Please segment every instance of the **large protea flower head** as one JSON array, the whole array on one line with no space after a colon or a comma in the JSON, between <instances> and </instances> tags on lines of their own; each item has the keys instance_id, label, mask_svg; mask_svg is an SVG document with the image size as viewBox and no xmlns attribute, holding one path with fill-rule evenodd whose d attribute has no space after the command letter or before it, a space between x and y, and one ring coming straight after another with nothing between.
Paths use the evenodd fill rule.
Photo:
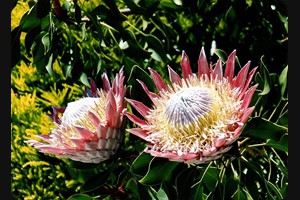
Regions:
<instances>
[{"instance_id":1,"label":"large protea flower head","mask_svg":"<svg viewBox=\"0 0 300 200\"><path fill-rule=\"evenodd\" d=\"M90 89L86 87L86 97L80 99L73 102L68 103L66 107L53 107L53 114L49 115L56 125L51 131L50 135L37 135L37 137L43 141L31 140L25 141L43 153L53 154L73 160L88 163L98 163L106 160L115 154L122 140L124 133L124 127L123 112L126 107L126 103L124 99L125 93L124 78L123 67L115 77L115 78L111 85L106 73L102 74L103 88L98 89L94 81L90 79L91 88Z\"/></svg>"},{"instance_id":2,"label":"large protea flower head","mask_svg":"<svg viewBox=\"0 0 300 200\"><path fill-rule=\"evenodd\" d=\"M125 98L141 115L144 119L139 118L137 115L127 112L124 114L139 127L128 129L129 132L148 142L145 151L153 156L167 158L172 161L199 164L220 158L226 152L231 149L232 145L240 135L244 125L254 108L249 106L252 97L258 85L255 85L249 88L250 83L257 67L251 70L249 74L250 60L234 77L236 51L234 50L228 57L223 75L223 65L220 58L214 65L208 64L203 46L198 61L198 74L192 73L189 58L183 50L181 64L183 76L182 78L168 65L170 84L167 84L155 70L149 69L158 93L151 92L143 82L138 80L145 92L154 103L151 109L141 102L131 99Z\"/></svg>"}]
</instances>

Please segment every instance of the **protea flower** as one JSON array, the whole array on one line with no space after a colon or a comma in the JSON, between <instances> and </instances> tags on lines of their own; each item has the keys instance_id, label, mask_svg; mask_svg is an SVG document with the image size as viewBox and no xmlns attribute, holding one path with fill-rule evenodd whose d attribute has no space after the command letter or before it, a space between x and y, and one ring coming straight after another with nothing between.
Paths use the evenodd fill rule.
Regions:
<instances>
[{"instance_id":1,"label":"protea flower","mask_svg":"<svg viewBox=\"0 0 300 200\"><path fill-rule=\"evenodd\" d=\"M35 140L29 140L25 141L43 153L53 154L73 160L88 163L98 163L108 159L115 154L123 138L124 130L123 110L126 106L126 103L124 99L125 92L123 68L122 68L115 78L111 87L111 85L106 73L102 74L103 89L98 89L94 81L90 78L91 89L86 88L86 96L73 102L68 103L67 107L53 107L53 114L49 115L56 125L51 131L50 135L36 135L42 142Z\"/></svg>"},{"instance_id":2,"label":"protea flower","mask_svg":"<svg viewBox=\"0 0 300 200\"><path fill-rule=\"evenodd\" d=\"M208 64L203 46L198 61L198 74L192 73L189 58L183 50L182 54L181 65L183 74L182 78L168 65L170 84L165 83L161 76L154 70L150 68L149 69L158 93L151 92L143 82L138 80L145 92L154 103L151 109L141 102L131 99L125 98L141 115L144 119L126 111L125 115L138 127L128 129L129 132L139 137L147 142L146 152L156 157L168 158L169 160L188 163L200 164L220 158L223 154L230 150L234 143L238 138L245 123L254 109L254 107L249 107L250 102L255 91L258 85L257 84L249 88L250 83L257 67L251 70L249 74L250 61L234 76L236 49L231 53L227 60L224 75L222 68L222 61L219 59L215 65Z\"/></svg>"}]
</instances>

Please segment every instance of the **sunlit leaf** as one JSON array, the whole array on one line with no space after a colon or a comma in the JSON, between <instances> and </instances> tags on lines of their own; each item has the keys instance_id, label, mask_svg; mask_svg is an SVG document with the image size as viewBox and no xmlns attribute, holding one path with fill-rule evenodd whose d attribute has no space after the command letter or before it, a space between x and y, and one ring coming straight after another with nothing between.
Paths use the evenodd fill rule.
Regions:
<instances>
[{"instance_id":1,"label":"sunlit leaf","mask_svg":"<svg viewBox=\"0 0 300 200\"><path fill-rule=\"evenodd\" d=\"M157 193L157 198L160 200L169 200L169 199L165 191L161 188L160 188Z\"/></svg>"},{"instance_id":2,"label":"sunlit leaf","mask_svg":"<svg viewBox=\"0 0 300 200\"><path fill-rule=\"evenodd\" d=\"M288 66L286 66L281 73L279 77L279 83L281 87L281 97L284 98L285 93L287 86L287 80L288 70Z\"/></svg>"}]
</instances>

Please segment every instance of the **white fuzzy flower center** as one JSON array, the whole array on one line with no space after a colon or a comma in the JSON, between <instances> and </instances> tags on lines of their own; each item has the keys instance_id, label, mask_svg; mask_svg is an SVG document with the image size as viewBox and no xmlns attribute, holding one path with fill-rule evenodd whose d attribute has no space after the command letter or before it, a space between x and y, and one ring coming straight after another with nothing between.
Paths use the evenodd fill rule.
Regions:
<instances>
[{"instance_id":1,"label":"white fuzzy flower center","mask_svg":"<svg viewBox=\"0 0 300 200\"><path fill-rule=\"evenodd\" d=\"M96 106L95 105L98 101L99 103L99 98L87 97L86 97L73 102L68 103L67 107L61 119L63 123L65 123L71 125L75 125L78 121L83 119L88 112L92 110L90 109Z\"/></svg>"},{"instance_id":2,"label":"white fuzzy flower center","mask_svg":"<svg viewBox=\"0 0 300 200\"><path fill-rule=\"evenodd\" d=\"M205 114L212 110L210 109L213 99L209 90L205 88L195 87L186 88L177 92L171 96L166 105L166 115L168 123L176 127L178 126L187 126L192 123L196 122L199 118L203 118Z\"/></svg>"}]
</instances>

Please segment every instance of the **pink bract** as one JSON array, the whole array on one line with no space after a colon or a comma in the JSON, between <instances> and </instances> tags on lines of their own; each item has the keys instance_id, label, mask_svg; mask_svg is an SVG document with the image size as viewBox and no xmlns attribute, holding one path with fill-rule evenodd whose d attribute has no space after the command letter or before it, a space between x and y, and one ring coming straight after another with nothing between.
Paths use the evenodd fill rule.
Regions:
<instances>
[{"instance_id":1,"label":"pink bract","mask_svg":"<svg viewBox=\"0 0 300 200\"><path fill-rule=\"evenodd\" d=\"M170 84L167 84L159 74L154 70L149 68L153 80L158 92L151 92L141 80L137 80L153 103L151 108L140 102L133 99L125 98L139 113L143 119L130 112L125 112L126 117L138 126L127 130L128 131L146 141L147 145L145 151L153 156L165 158L174 161L189 163L200 164L217 159L232 148L232 144L237 140L245 123L248 119L255 107L249 107L253 95L258 85L250 86L250 84L257 67L254 68L248 73L250 66L250 61L235 75L235 60L236 52L235 50L229 55L223 72L223 64L220 58L214 65L212 63L208 64L204 49L202 46L198 61L198 74L192 72L190 61L186 53L183 51L180 64L182 69L182 77L175 72L169 65L168 67Z\"/></svg>"},{"instance_id":2,"label":"pink bract","mask_svg":"<svg viewBox=\"0 0 300 200\"><path fill-rule=\"evenodd\" d=\"M124 128L123 111L126 107L126 103L124 99L126 89L124 85L124 73L122 68L113 81L111 85L106 73L102 74L103 87L102 89L98 89L94 81L90 79L91 88L85 91L87 96L78 100L68 103L67 107L53 107L53 113L49 115L56 125L51 131L50 135L36 135L41 140L30 140L24 141L39 150L41 152L47 154L53 154L58 156L85 163L98 163L108 159L115 154L122 141L124 133ZM63 115L60 117L60 112Z\"/></svg>"}]
</instances>

